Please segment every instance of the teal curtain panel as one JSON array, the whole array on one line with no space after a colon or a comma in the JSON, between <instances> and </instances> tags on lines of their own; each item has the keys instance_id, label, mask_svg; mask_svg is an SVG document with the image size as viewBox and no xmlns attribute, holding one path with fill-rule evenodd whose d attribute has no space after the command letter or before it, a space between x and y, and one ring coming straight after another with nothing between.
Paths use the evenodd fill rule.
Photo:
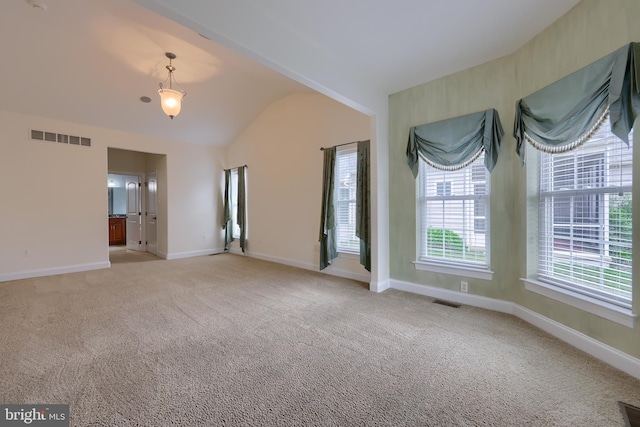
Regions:
<instances>
[{"instance_id":1,"label":"teal curtain panel","mask_svg":"<svg viewBox=\"0 0 640 427\"><path fill-rule=\"evenodd\" d=\"M246 225L247 221L246 208L246 182L245 178L246 174L246 166L238 167L238 196L237 219L237 223L240 229L240 246L243 253L245 253L246 243Z\"/></svg>"},{"instance_id":2,"label":"teal curtain panel","mask_svg":"<svg viewBox=\"0 0 640 427\"><path fill-rule=\"evenodd\" d=\"M357 174L356 197L356 235L360 240L360 263L367 271L371 271L371 231L370 220L371 216L370 195L370 140L357 142Z\"/></svg>"},{"instance_id":3,"label":"teal curtain panel","mask_svg":"<svg viewBox=\"0 0 640 427\"><path fill-rule=\"evenodd\" d=\"M223 207L223 222L222 227L225 232L225 250L229 250L230 245L233 240L232 220L231 215L231 170L225 170L225 185Z\"/></svg>"},{"instance_id":4,"label":"teal curtain panel","mask_svg":"<svg viewBox=\"0 0 640 427\"><path fill-rule=\"evenodd\" d=\"M319 237L320 245L320 270L325 269L337 255L334 203L334 190L336 151L336 147L324 149L323 179L321 216Z\"/></svg>"}]
</instances>

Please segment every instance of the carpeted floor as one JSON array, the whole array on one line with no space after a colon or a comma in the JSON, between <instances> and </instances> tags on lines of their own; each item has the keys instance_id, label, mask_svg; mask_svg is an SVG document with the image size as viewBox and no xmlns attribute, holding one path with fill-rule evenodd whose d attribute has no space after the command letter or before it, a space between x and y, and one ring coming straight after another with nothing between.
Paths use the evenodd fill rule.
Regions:
<instances>
[{"instance_id":1,"label":"carpeted floor","mask_svg":"<svg viewBox=\"0 0 640 427\"><path fill-rule=\"evenodd\" d=\"M618 400L640 407L640 381L597 361L514 317L464 306L455 308L434 304L427 298L391 290L380 294L368 292L366 284L234 255L225 254L177 260L114 264L112 269L0 283L0 403L70 403L72 426L167 426L278 425L367 426L371 425L470 426L624 426Z\"/></svg>"},{"instance_id":2,"label":"carpeted floor","mask_svg":"<svg viewBox=\"0 0 640 427\"><path fill-rule=\"evenodd\" d=\"M126 249L126 247L122 248L118 247L120 248L114 250L110 249L109 255L109 259L112 265L120 263L132 263L162 260L157 256L148 252L144 252Z\"/></svg>"}]
</instances>

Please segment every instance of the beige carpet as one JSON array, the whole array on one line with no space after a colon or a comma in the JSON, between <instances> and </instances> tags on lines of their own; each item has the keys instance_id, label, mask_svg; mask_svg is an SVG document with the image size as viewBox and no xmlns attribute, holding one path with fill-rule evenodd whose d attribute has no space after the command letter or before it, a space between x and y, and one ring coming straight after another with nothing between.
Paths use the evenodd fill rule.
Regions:
<instances>
[{"instance_id":1,"label":"beige carpet","mask_svg":"<svg viewBox=\"0 0 640 427\"><path fill-rule=\"evenodd\" d=\"M624 426L617 400L640 407L640 381L603 364L515 318L470 307L453 308L430 303L431 299L391 290L379 295L369 292L364 284L230 254L179 260L115 264L111 269L0 283L0 403L70 403L73 426L165 426L278 425L367 426L372 425L473 426Z\"/></svg>"},{"instance_id":2,"label":"beige carpet","mask_svg":"<svg viewBox=\"0 0 640 427\"><path fill-rule=\"evenodd\" d=\"M111 264L123 263L155 261L162 259L155 255L148 252L144 252L126 249L126 247L120 248L112 250L110 247L109 258Z\"/></svg>"}]
</instances>

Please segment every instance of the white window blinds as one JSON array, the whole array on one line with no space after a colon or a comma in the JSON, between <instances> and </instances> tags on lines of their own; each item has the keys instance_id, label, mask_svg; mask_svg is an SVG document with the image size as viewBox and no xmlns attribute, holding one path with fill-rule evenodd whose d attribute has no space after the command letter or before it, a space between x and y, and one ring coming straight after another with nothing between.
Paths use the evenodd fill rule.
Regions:
<instances>
[{"instance_id":1,"label":"white window blinds","mask_svg":"<svg viewBox=\"0 0 640 427\"><path fill-rule=\"evenodd\" d=\"M418 230L419 260L460 265L469 264L475 267L486 267L489 263L489 207L489 191L490 175L484 165L484 152L471 165L456 171L442 171L429 166L421 158L419 167L418 206Z\"/></svg>"},{"instance_id":2,"label":"white window blinds","mask_svg":"<svg viewBox=\"0 0 640 427\"><path fill-rule=\"evenodd\" d=\"M334 195L335 199L336 233L337 251L342 252L360 253L360 239L355 235L356 225L356 195L357 173L357 150L354 146L353 148L338 149L336 153L335 190Z\"/></svg>"},{"instance_id":3,"label":"white window blinds","mask_svg":"<svg viewBox=\"0 0 640 427\"><path fill-rule=\"evenodd\" d=\"M240 238L241 231L238 225L237 217L238 209L238 169L231 169L231 196L232 202L231 207L232 229L232 235L234 239Z\"/></svg>"},{"instance_id":4,"label":"white window blinds","mask_svg":"<svg viewBox=\"0 0 640 427\"><path fill-rule=\"evenodd\" d=\"M631 304L632 275L631 270L632 248L632 135L630 135L630 147L610 132L609 120L583 145L567 153L555 154L541 153L539 168L539 224L538 275L541 280L629 308Z\"/></svg>"}]
</instances>

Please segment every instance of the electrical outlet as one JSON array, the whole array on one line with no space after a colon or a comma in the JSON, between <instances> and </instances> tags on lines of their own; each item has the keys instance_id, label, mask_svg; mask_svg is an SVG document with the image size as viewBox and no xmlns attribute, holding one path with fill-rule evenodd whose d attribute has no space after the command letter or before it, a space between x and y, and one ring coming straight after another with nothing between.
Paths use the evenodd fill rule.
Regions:
<instances>
[{"instance_id":1,"label":"electrical outlet","mask_svg":"<svg viewBox=\"0 0 640 427\"><path fill-rule=\"evenodd\" d=\"M205 242L206 240L206 234L203 233L201 237L202 237L202 241Z\"/></svg>"},{"instance_id":2,"label":"electrical outlet","mask_svg":"<svg viewBox=\"0 0 640 427\"><path fill-rule=\"evenodd\" d=\"M461 281L460 284L460 288L461 292L468 293L468 282L464 281Z\"/></svg>"},{"instance_id":3,"label":"electrical outlet","mask_svg":"<svg viewBox=\"0 0 640 427\"><path fill-rule=\"evenodd\" d=\"M29 257L30 253L30 250L28 249L24 249L22 253L22 256L25 257Z\"/></svg>"}]
</instances>

